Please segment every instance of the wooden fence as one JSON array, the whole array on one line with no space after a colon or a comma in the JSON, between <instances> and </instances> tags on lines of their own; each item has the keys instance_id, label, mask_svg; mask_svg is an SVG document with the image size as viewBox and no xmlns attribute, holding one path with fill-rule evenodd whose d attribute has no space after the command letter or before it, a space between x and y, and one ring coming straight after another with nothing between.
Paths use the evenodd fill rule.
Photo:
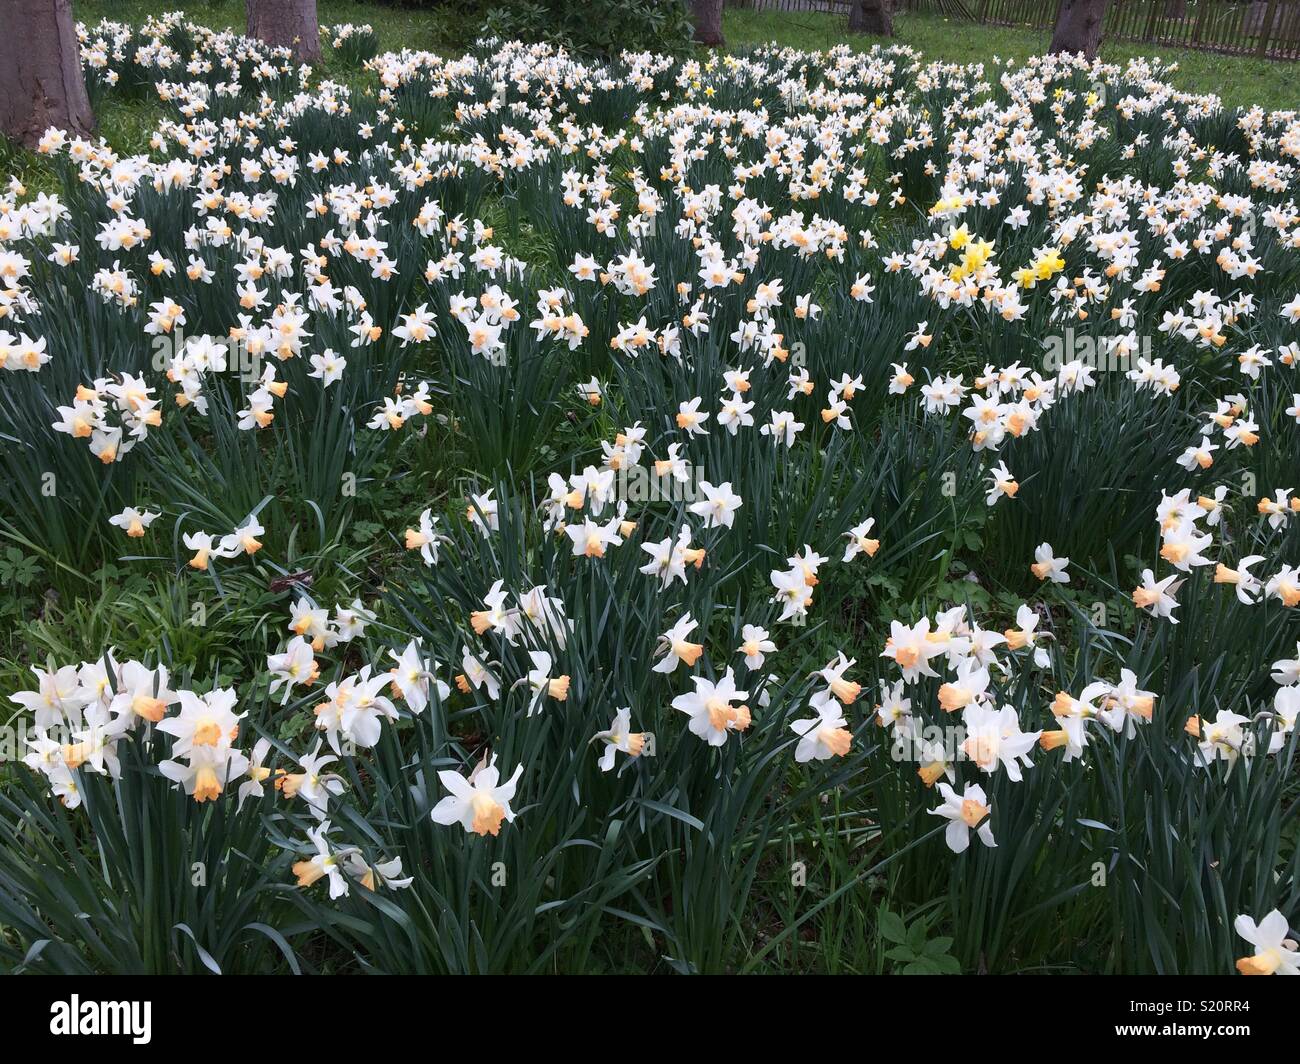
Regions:
<instances>
[{"instance_id":1,"label":"wooden fence","mask_svg":"<svg viewBox=\"0 0 1300 1064\"><path fill-rule=\"evenodd\" d=\"M1103 38L1275 59L1300 60L1300 0L1110 0ZM1047 31L1053 26L1058 5L1050 0L895 0L896 10L1002 26L1018 26ZM820 12L845 17L850 0L727 0L727 6L798 12Z\"/></svg>"},{"instance_id":2,"label":"wooden fence","mask_svg":"<svg viewBox=\"0 0 1300 1064\"><path fill-rule=\"evenodd\" d=\"M725 7L731 8L784 11L793 12L816 12L837 14L847 17L847 10L851 0L725 0Z\"/></svg>"}]
</instances>

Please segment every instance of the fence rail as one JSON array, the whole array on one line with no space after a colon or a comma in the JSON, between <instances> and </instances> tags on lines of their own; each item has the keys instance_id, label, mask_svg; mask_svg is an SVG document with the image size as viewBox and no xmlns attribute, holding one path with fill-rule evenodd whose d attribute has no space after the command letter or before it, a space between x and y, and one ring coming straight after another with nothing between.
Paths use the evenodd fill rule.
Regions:
<instances>
[{"instance_id":1,"label":"fence rail","mask_svg":"<svg viewBox=\"0 0 1300 1064\"><path fill-rule=\"evenodd\" d=\"M1264 58L1293 60L1300 59L1300 0L1111 0L1106 17L1103 38ZM1055 20L1058 4L1042 0L895 0L897 10L988 24L1050 30ZM795 12L830 13L844 17L852 0L727 0L727 6Z\"/></svg>"}]
</instances>

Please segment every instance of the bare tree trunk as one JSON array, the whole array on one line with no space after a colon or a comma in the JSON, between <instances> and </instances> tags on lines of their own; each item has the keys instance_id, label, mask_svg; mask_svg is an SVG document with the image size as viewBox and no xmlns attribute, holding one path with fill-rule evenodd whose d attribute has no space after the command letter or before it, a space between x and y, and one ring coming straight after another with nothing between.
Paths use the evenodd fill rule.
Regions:
<instances>
[{"instance_id":1,"label":"bare tree trunk","mask_svg":"<svg viewBox=\"0 0 1300 1064\"><path fill-rule=\"evenodd\" d=\"M1082 53L1089 59L1095 58L1102 37L1104 17L1110 0L1062 0L1058 13L1049 49L1053 53Z\"/></svg>"},{"instance_id":2,"label":"bare tree trunk","mask_svg":"<svg viewBox=\"0 0 1300 1064\"><path fill-rule=\"evenodd\" d=\"M862 33L878 36L893 37L891 0L852 0L849 7L848 26L849 33Z\"/></svg>"},{"instance_id":3,"label":"bare tree trunk","mask_svg":"<svg viewBox=\"0 0 1300 1064\"><path fill-rule=\"evenodd\" d=\"M691 15L695 26L694 40L698 43L714 47L725 47L723 34L722 21L723 0L690 0Z\"/></svg>"},{"instance_id":4,"label":"bare tree trunk","mask_svg":"<svg viewBox=\"0 0 1300 1064\"><path fill-rule=\"evenodd\" d=\"M1165 0L1163 13L1165 17L1172 19L1181 19L1185 17L1187 7L1186 0Z\"/></svg>"},{"instance_id":5,"label":"bare tree trunk","mask_svg":"<svg viewBox=\"0 0 1300 1064\"><path fill-rule=\"evenodd\" d=\"M80 65L79 49L69 0L0 0L0 132L30 147L35 145L48 127L55 126L77 136L88 136L96 127Z\"/></svg>"},{"instance_id":6,"label":"bare tree trunk","mask_svg":"<svg viewBox=\"0 0 1300 1064\"><path fill-rule=\"evenodd\" d=\"M292 49L296 62L314 62L320 59L320 47L316 0L246 0L247 34L274 46L285 46Z\"/></svg>"}]
</instances>

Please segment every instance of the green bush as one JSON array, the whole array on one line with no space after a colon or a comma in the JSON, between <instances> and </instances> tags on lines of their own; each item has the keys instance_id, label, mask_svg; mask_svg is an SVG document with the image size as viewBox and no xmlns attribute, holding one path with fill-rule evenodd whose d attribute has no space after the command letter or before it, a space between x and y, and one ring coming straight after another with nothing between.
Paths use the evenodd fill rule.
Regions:
<instances>
[{"instance_id":1,"label":"green bush","mask_svg":"<svg viewBox=\"0 0 1300 1064\"><path fill-rule=\"evenodd\" d=\"M529 42L550 42L582 54L610 56L626 51L681 52L689 43L693 32L684 0L590 0L582 5L559 0L385 0L395 6L425 9L453 10L482 19L483 35Z\"/></svg>"}]
</instances>

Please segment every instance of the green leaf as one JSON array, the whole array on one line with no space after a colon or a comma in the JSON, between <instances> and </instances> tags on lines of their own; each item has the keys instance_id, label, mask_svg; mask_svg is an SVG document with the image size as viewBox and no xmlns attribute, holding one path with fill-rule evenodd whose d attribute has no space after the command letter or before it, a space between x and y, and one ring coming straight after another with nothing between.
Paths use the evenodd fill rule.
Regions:
<instances>
[{"instance_id":1,"label":"green leaf","mask_svg":"<svg viewBox=\"0 0 1300 1064\"><path fill-rule=\"evenodd\" d=\"M900 944L904 944L908 942L907 928L899 915L883 908L879 917L879 931L882 937L888 941Z\"/></svg>"}]
</instances>

